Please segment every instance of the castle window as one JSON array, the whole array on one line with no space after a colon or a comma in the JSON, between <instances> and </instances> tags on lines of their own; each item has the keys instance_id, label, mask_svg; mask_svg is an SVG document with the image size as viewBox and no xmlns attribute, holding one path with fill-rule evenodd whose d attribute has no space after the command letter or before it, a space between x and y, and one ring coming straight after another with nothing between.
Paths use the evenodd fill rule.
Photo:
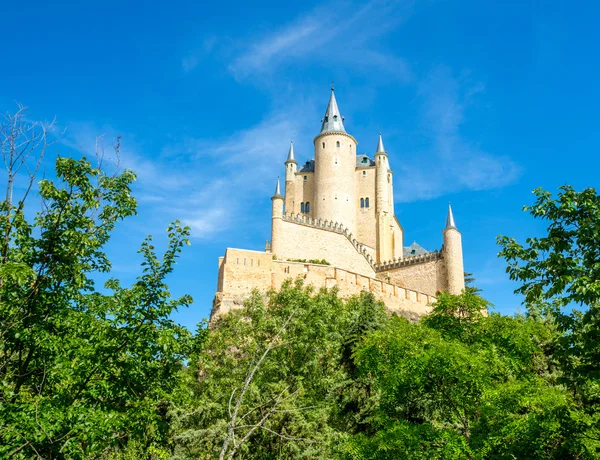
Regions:
<instances>
[{"instance_id":1,"label":"castle window","mask_svg":"<svg viewBox=\"0 0 600 460\"><path fill-rule=\"evenodd\" d=\"M337 121L338 117L337 115L334 115L333 119L335 120L333 121Z\"/></svg>"},{"instance_id":2,"label":"castle window","mask_svg":"<svg viewBox=\"0 0 600 460\"><path fill-rule=\"evenodd\" d=\"M305 205L302 201L301 206L301 213L304 213L305 211Z\"/></svg>"},{"instance_id":3,"label":"castle window","mask_svg":"<svg viewBox=\"0 0 600 460\"><path fill-rule=\"evenodd\" d=\"M310 212L310 203L308 202L306 202L305 207L305 212L308 213Z\"/></svg>"},{"instance_id":4,"label":"castle window","mask_svg":"<svg viewBox=\"0 0 600 460\"><path fill-rule=\"evenodd\" d=\"M361 198L360 201L360 207L363 208L365 207L365 202L364 198Z\"/></svg>"},{"instance_id":5,"label":"castle window","mask_svg":"<svg viewBox=\"0 0 600 460\"><path fill-rule=\"evenodd\" d=\"M368 159L367 157L363 157L362 162L362 163L366 163L364 164L368 163Z\"/></svg>"},{"instance_id":6,"label":"castle window","mask_svg":"<svg viewBox=\"0 0 600 460\"><path fill-rule=\"evenodd\" d=\"M366 170L365 172L364 170L362 173L363 176L366 176L367 174Z\"/></svg>"},{"instance_id":7,"label":"castle window","mask_svg":"<svg viewBox=\"0 0 600 460\"><path fill-rule=\"evenodd\" d=\"M325 148L325 144L323 141L322 146L322 148Z\"/></svg>"},{"instance_id":8,"label":"castle window","mask_svg":"<svg viewBox=\"0 0 600 460\"><path fill-rule=\"evenodd\" d=\"M340 147L340 143L338 140L336 143L336 147L340 148L338 147Z\"/></svg>"},{"instance_id":9,"label":"castle window","mask_svg":"<svg viewBox=\"0 0 600 460\"><path fill-rule=\"evenodd\" d=\"M365 200L365 207L368 208L369 208L369 200L368 196Z\"/></svg>"},{"instance_id":10,"label":"castle window","mask_svg":"<svg viewBox=\"0 0 600 460\"><path fill-rule=\"evenodd\" d=\"M307 181L307 176L304 176L303 179L305 181Z\"/></svg>"},{"instance_id":11,"label":"castle window","mask_svg":"<svg viewBox=\"0 0 600 460\"><path fill-rule=\"evenodd\" d=\"M337 193L335 196L335 200L337 200Z\"/></svg>"},{"instance_id":12,"label":"castle window","mask_svg":"<svg viewBox=\"0 0 600 460\"><path fill-rule=\"evenodd\" d=\"M338 159L336 156L335 160L335 164L338 164Z\"/></svg>"},{"instance_id":13,"label":"castle window","mask_svg":"<svg viewBox=\"0 0 600 460\"><path fill-rule=\"evenodd\" d=\"M328 122L328 116L325 116L324 119L325 122Z\"/></svg>"},{"instance_id":14,"label":"castle window","mask_svg":"<svg viewBox=\"0 0 600 460\"><path fill-rule=\"evenodd\" d=\"M412 250L411 251L411 255L415 255L416 254L416 250L414 249Z\"/></svg>"}]
</instances>

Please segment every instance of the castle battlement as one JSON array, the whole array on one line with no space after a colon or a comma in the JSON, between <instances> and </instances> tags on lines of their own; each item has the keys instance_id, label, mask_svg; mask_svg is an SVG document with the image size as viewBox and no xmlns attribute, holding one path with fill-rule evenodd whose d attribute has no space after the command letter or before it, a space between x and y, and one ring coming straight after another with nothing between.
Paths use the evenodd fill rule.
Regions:
<instances>
[{"instance_id":1,"label":"castle battlement","mask_svg":"<svg viewBox=\"0 0 600 460\"><path fill-rule=\"evenodd\" d=\"M345 227L341 223L313 218L304 214L298 214L292 215L284 213L282 216L283 220L294 223L337 233L344 235L353 246L359 254L363 255L371 267L376 270L375 260L374 259L369 252L370 248L356 240L353 234Z\"/></svg>"},{"instance_id":2,"label":"castle battlement","mask_svg":"<svg viewBox=\"0 0 600 460\"><path fill-rule=\"evenodd\" d=\"M443 259L443 251L436 250L424 254L401 258L394 261L390 261L375 265L376 272L382 272L390 270L401 267L435 261Z\"/></svg>"}]
</instances>

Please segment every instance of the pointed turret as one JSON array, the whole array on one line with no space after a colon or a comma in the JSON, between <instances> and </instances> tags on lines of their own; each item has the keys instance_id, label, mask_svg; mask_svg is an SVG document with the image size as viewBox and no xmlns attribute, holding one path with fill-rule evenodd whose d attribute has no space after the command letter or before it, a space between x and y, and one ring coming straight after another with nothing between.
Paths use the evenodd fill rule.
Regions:
<instances>
[{"instance_id":1,"label":"pointed turret","mask_svg":"<svg viewBox=\"0 0 600 460\"><path fill-rule=\"evenodd\" d=\"M386 154L386 152L383 144L382 137L381 133L380 133L377 147L376 154Z\"/></svg>"},{"instance_id":2,"label":"pointed turret","mask_svg":"<svg viewBox=\"0 0 600 460\"><path fill-rule=\"evenodd\" d=\"M455 221L450 203L448 205L448 211L446 223L446 229L450 229L451 228L456 229Z\"/></svg>"},{"instance_id":3,"label":"pointed turret","mask_svg":"<svg viewBox=\"0 0 600 460\"><path fill-rule=\"evenodd\" d=\"M285 163L285 164L292 163L296 163L294 151L293 141L290 142L290 147L287 159Z\"/></svg>"},{"instance_id":4,"label":"pointed turret","mask_svg":"<svg viewBox=\"0 0 600 460\"><path fill-rule=\"evenodd\" d=\"M346 132L343 123L343 118L340 113L338 108L333 88L332 87L331 94L327 108L324 117L322 121L322 127L320 133L335 132Z\"/></svg>"},{"instance_id":5,"label":"pointed turret","mask_svg":"<svg viewBox=\"0 0 600 460\"><path fill-rule=\"evenodd\" d=\"M272 198L273 199L278 198L282 198L280 184L280 180L278 176L275 191L275 192Z\"/></svg>"}]
</instances>

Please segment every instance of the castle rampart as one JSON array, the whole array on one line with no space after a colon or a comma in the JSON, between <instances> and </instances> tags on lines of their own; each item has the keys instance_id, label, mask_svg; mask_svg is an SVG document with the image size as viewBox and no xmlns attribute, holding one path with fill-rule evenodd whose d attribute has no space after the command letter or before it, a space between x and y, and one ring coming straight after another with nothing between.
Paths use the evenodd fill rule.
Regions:
<instances>
[{"instance_id":1,"label":"castle rampart","mask_svg":"<svg viewBox=\"0 0 600 460\"><path fill-rule=\"evenodd\" d=\"M389 311L416 321L431 310L430 305L436 300L434 296L392 284L384 280L328 265L278 260L274 260L272 255L264 252L228 248L224 258L220 259L219 268L219 290L216 295L211 316L223 314L233 309L241 307L251 291L255 289L264 294L270 289L279 289L287 278L302 278L306 285L311 285L318 289L322 287L330 288L337 287L341 297L348 297L364 291L372 292L378 299L383 301Z\"/></svg>"}]
</instances>

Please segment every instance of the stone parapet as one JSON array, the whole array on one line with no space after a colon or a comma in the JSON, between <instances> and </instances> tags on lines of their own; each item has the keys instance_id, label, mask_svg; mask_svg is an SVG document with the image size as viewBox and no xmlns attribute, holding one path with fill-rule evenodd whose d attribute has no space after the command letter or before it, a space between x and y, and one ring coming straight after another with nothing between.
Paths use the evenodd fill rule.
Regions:
<instances>
[{"instance_id":1,"label":"stone parapet","mask_svg":"<svg viewBox=\"0 0 600 460\"><path fill-rule=\"evenodd\" d=\"M429 252L424 254L407 257L378 264L374 266L375 271L378 273L402 267L430 262L439 260L443 259L443 251L437 251Z\"/></svg>"}]
</instances>

